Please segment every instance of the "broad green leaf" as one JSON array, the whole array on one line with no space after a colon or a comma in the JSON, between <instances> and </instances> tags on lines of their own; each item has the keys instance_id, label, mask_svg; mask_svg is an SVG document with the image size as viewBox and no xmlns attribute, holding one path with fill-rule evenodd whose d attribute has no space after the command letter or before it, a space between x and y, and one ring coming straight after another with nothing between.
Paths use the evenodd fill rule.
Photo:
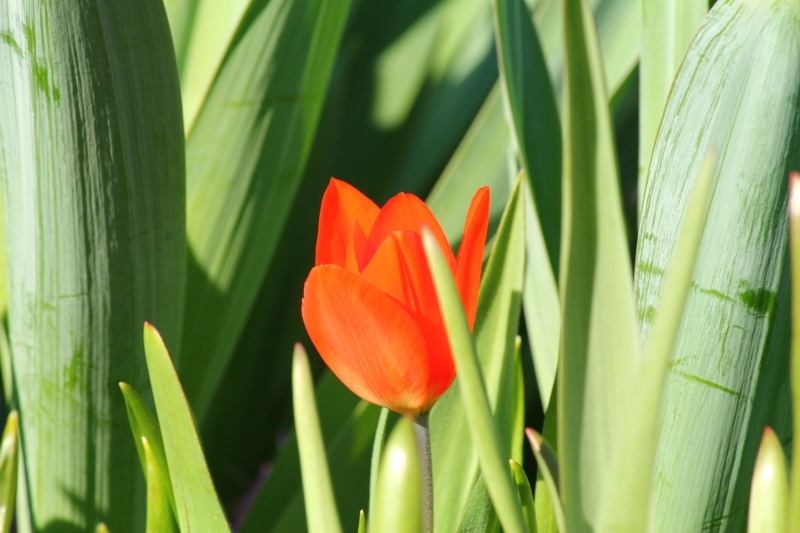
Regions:
<instances>
[{"instance_id":1,"label":"broad green leaf","mask_svg":"<svg viewBox=\"0 0 800 533\"><path fill-rule=\"evenodd\" d=\"M500 533L500 525L498 518L482 477L483 476L479 476L467 500L463 515L456 531L459 533Z\"/></svg>"},{"instance_id":2,"label":"broad green leaf","mask_svg":"<svg viewBox=\"0 0 800 533\"><path fill-rule=\"evenodd\" d=\"M423 234L424 245L437 293L458 373L459 388L473 444L476 450L484 479L504 531L511 533L521 533L525 531L521 508L511 479L502 456L504 444L493 416L477 352L451 272L433 236L426 229ZM521 205L519 194L515 194L517 201ZM479 315L483 303L479 300ZM518 181L517 192L521 185Z\"/></svg>"},{"instance_id":3,"label":"broad green leaf","mask_svg":"<svg viewBox=\"0 0 800 533\"><path fill-rule=\"evenodd\" d=\"M513 441L515 433L521 438L522 424L518 422L520 410L517 406L520 387L516 380L515 341L518 330L525 255L525 217L523 198L524 183L520 177L517 182L496 235L491 255L487 263L482 282L473 334L490 405L500 432L502 458L504 462L514 456L514 449L522 449ZM461 521L469 494L478 477L479 453L471 431L467 412L459 392L465 384L458 379L431 411L431 443L433 458L436 531L454 531Z\"/></svg>"},{"instance_id":4,"label":"broad green leaf","mask_svg":"<svg viewBox=\"0 0 800 533\"><path fill-rule=\"evenodd\" d=\"M230 531L222 508L218 500L207 468L190 409L168 352L158 331L147 322L144 328L144 342L148 371L163 441L176 509L176 517L181 531L218 533Z\"/></svg>"},{"instance_id":5,"label":"broad green leaf","mask_svg":"<svg viewBox=\"0 0 800 533\"><path fill-rule=\"evenodd\" d=\"M587 0L565 0L563 7L565 40L564 153L564 224L562 232L560 288L563 319L558 391L558 428L560 488L568 531L577 533L598 525L600 506L609 478L609 468L619 444L620 433L626 422L622 415L632 384L632 371L641 356L631 281L632 275L620 195L613 135L594 20Z\"/></svg>"},{"instance_id":6,"label":"broad green leaf","mask_svg":"<svg viewBox=\"0 0 800 533\"><path fill-rule=\"evenodd\" d=\"M237 28L242 21L246 8L257 9L258 0L184 0L180 2L185 11L191 10L191 29L185 37L178 55L185 131L190 133L210 87L236 32ZM172 10L174 14L170 21L178 18L177 8Z\"/></svg>"},{"instance_id":7,"label":"broad green leaf","mask_svg":"<svg viewBox=\"0 0 800 533\"><path fill-rule=\"evenodd\" d=\"M376 506L368 525L370 533L421 533L423 529L423 518L421 460L417 447L412 420L402 416L395 426L387 441L380 467L376 495Z\"/></svg>"},{"instance_id":8,"label":"broad green leaf","mask_svg":"<svg viewBox=\"0 0 800 533\"><path fill-rule=\"evenodd\" d=\"M298 343L295 347L293 359L293 372L292 376L294 415L299 451L308 529L310 533L342 532L330 479L326 454L318 417L313 382L307 356L302 346Z\"/></svg>"},{"instance_id":9,"label":"broad green leaf","mask_svg":"<svg viewBox=\"0 0 800 533\"><path fill-rule=\"evenodd\" d=\"M636 370L637 375L625 413L626 424L621 429L621 436L609 474L611 479L607 487L601 513L600 530L636 533L646 531L651 515L653 477L660 409L667 372L681 321L704 231L712 189L717 153L713 149L706 159L696 179L682 226L679 240L675 244L669 271L655 316L653 328L644 351L644 359Z\"/></svg>"},{"instance_id":10,"label":"broad green leaf","mask_svg":"<svg viewBox=\"0 0 800 533\"><path fill-rule=\"evenodd\" d=\"M177 516L177 509L171 483L163 441L158 423L141 397L131 386L125 383L120 383L120 388L124 396L128 419L136 446L145 479L149 479L148 464L143 443L146 439L156 465L155 471L162 479L155 481L156 486L165 493L173 512Z\"/></svg>"},{"instance_id":11,"label":"broad green leaf","mask_svg":"<svg viewBox=\"0 0 800 533\"><path fill-rule=\"evenodd\" d=\"M789 485L786 458L780 440L768 426L764 432L762 441L755 465L752 482L748 514L748 533L784 533L788 532L787 525L789 490Z\"/></svg>"},{"instance_id":12,"label":"broad green leaf","mask_svg":"<svg viewBox=\"0 0 800 533\"><path fill-rule=\"evenodd\" d=\"M534 502L531 487L527 477L521 465L512 459L509 461L513 479L515 483L522 508L527 533L537 533L537 525Z\"/></svg>"},{"instance_id":13,"label":"broad green leaf","mask_svg":"<svg viewBox=\"0 0 800 533\"><path fill-rule=\"evenodd\" d=\"M368 500L371 451L381 408L362 401L351 392L330 372L320 382L317 391L320 421L323 437L328 444L327 454L331 471L331 478L339 507L339 517L345 517L344 530L354 530L357 526L356 515ZM239 531L243 533L292 533L307 529L296 436L291 435L286 445L276 459L269 478L259 493L245 521Z\"/></svg>"},{"instance_id":14,"label":"broad green leaf","mask_svg":"<svg viewBox=\"0 0 800 533\"><path fill-rule=\"evenodd\" d=\"M492 227L499 221L510 194L509 188L507 154L511 146L510 132L503 114L500 88L497 84L492 91L428 197L426 201L452 244L460 241L472 193L481 187L488 185L491 191L490 219Z\"/></svg>"},{"instance_id":15,"label":"broad green leaf","mask_svg":"<svg viewBox=\"0 0 800 533\"><path fill-rule=\"evenodd\" d=\"M0 443L0 533L9 533L12 527L17 489L17 478L19 459L19 419L17 411L12 411L8 416Z\"/></svg>"},{"instance_id":16,"label":"broad green leaf","mask_svg":"<svg viewBox=\"0 0 800 533\"><path fill-rule=\"evenodd\" d=\"M654 149L643 206L634 280L642 338L649 344L652 322L678 235L678 222L687 212L692 183L710 146L720 147L716 186L668 374L659 429L655 477L655 528L681 531L708 528L736 531L744 528L752 471L764 425L771 425L782 440L790 436L790 401L788 397L789 309L790 303L787 255L786 175L800 163L800 64L790 59L800 53L800 5L780 0L761 1L718 0L689 47L673 85Z\"/></svg>"},{"instance_id":17,"label":"broad green leaf","mask_svg":"<svg viewBox=\"0 0 800 533\"><path fill-rule=\"evenodd\" d=\"M690 42L708 11L709 0L642 0L642 27L641 54L639 71L640 83L639 112L639 174L638 185L640 210L645 188L648 169L659 126L673 81Z\"/></svg>"},{"instance_id":18,"label":"broad green leaf","mask_svg":"<svg viewBox=\"0 0 800 533\"><path fill-rule=\"evenodd\" d=\"M544 439L541 435L531 428L526 429L526 435L536 459L540 475L545 483L543 487L537 482L537 490L542 489L546 490L553 517L557 530L561 533L566 532L566 522L559 488L560 476L558 458L557 454ZM540 507L537 516L543 513Z\"/></svg>"},{"instance_id":19,"label":"broad green leaf","mask_svg":"<svg viewBox=\"0 0 800 533\"><path fill-rule=\"evenodd\" d=\"M795 171L790 174L789 181L789 199L788 203L791 271L791 348L790 377L792 400L793 428L800 428L800 173ZM800 527L800 438L793 438L791 452L792 461L790 498L789 503L789 527L788 532L795 533Z\"/></svg>"},{"instance_id":20,"label":"broad green leaf","mask_svg":"<svg viewBox=\"0 0 800 533\"><path fill-rule=\"evenodd\" d=\"M190 250L187 290L187 313L184 331L187 359L181 367L181 378L194 411L201 423L240 335L273 256L300 181L311 146L334 59L348 10L350 1L316 0L257 0L250 9L240 25L187 140L187 234Z\"/></svg>"},{"instance_id":21,"label":"broad green leaf","mask_svg":"<svg viewBox=\"0 0 800 533\"><path fill-rule=\"evenodd\" d=\"M383 450L385 444L387 429L387 423L389 418L390 412L388 408L382 408L376 431L372 449L370 469L369 492L369 509L371 514L374 511L375 495L377 489L378 473Z\"/></svg>"},{"instance_id":22,"label":"broad green leaf","mask_svg":"<svg viewBox=\"0 0 800 533\"><path fill-rule=\"evenodd\" d=\"M26 509L19 497L21 531L61 528L89 531L104 520L114 532L144 529L144 480L135 467L136 453L125 419L125 404L115 385L124 378L144 393L149 391L137 324L149 319L158 322L179 353L185 282L185 244L184 144L178 75L166 16L160 0L104 2L7 0L0 3L0 165L7 237L10 341L24 459Z\"/></svg>"},{"instance_id":23,"label":"broad green leaf","mask_svg":"<svg viewBox=\"0 0 800 533\"><path fill-rule=\"evenodd\" d=\"M171 509L170 496L172 492L168 476L164 474L163 467L157 459L146 437L141 437L141 447L144 453L145 476L147 481L147 512L146 533L178 533Z\"/></svg>"}]
</instances>

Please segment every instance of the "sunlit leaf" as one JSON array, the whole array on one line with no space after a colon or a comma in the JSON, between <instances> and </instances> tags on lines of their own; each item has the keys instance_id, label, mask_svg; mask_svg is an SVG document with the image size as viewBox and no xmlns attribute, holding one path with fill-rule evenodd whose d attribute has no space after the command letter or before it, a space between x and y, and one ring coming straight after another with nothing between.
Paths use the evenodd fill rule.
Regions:
<instances>
[{"instance_id":1,"label":"sunlit leaf","mask_svg":"<svg viewBox=\"0 0 800 533\"><path fill-rule=\"evenodd\" d=\"M784 533L788 532L787 526L789 485L786 458L783 452L782 446L775 433L768 426L764 432L761 444L754 469L750 495L748 514L748 533Z\"/></svg>"}]
</instances>

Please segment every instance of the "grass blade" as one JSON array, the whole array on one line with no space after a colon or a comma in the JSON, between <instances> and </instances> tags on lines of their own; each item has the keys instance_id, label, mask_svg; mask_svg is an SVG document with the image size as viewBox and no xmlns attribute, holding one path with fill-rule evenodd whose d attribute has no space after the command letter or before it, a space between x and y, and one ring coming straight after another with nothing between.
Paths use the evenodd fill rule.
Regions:
<instances>
[{"instance_id":1,"label":"grass blade","mask_svg":"<svg viewBox=\"0 0 800 533\"><path fill-rule=\"evenodd\" d=\"M122 378L144 391L148 390L138 328L145 319L160 321L167 337L174 340L177 355L182 324L185 276L185 239L184 144L178 75L167 20L161 0L94 2L71 0L49 3L14 0L0 2L0 134L0 170L7 233L10 341L25 461L26 496L37 529L53 527L90 531L103 520L115 531L141 530L144 526L144 484L135 468L136 454L125 420L124 402L114 387Z\"/></svg>"},{"instance_id":2,"label":"grass blade","mask_svg":"<svg viewBox=\"0 0 800 533\"><path fill-rule=\"evenodd\" d=\"M338 533L342 531L331 483L324 443L322 437L317 410L312 376L305 351L301 345L297 344L294 351L293 362L293 399L295 424L299 449L308 527L310 533Z\"/></svg>"},{"instance_id":3,"label":"grass blade","mask_svg":"<svg viewBox=\"0 0 800 533\"><path fill-rule=\"evenodd\" d=\"M541 435L531 428L526 429L526 435L530 444L538 465L540 474L544 481L545 487L549 496L549 501L556 526L559 533L566 533L566 522L563 507L561 500L559 485L560 477L557 454L544 439ZM537 482L537 491L539 486Z\"/></svg>"},{"instance_id":4,"label":"grass blade","mask_svg":"<svg viewBox=\"0 0 800 533\"><path fill-rule=\"evenodd\" d=\"M643 0L641 57L640 63L639 136L639 211L644 193L648 169L660 122L675 75L692 38L700 25L708 10L709 2L705 0Z\"/></svg>"},{"instance_id":5,"label":"grass blade","mask_svg":"<svg viewBox=\"0 0 800 533\"><path fill-rule=\"evenodd\" d=\"M372 449L370 471L369 509L371 514L374 512L375 497L375 493L377 489L378 473L386 437L387 427L387 422L389 418L390 412L387 408L382 408L376 431Z\"/></svg>"},{"instance_id":6,"label":"grass blade","mask_svg":"<svg viewBox=\"0 0 800 533\"><path fill-rule=\"evenodd\" d=\"M476 448L485 482L504 530L509 533L523 533L525 528L519 502L510 476L503 464L501 438L492 414L478 360L477 353L451 273L433 237L426 231L423 236L425 248L457 368L459 385L473 443Z\"/></svg>"},{"instance_id":7,"label":"grass blade","mask_svg":"<svg viewBox=\"0 0 800 533\"><path fill-rule=\"evenodd\" d=\"M158 331L151 325L146 323L144 329L144 346L156 410L158 415L177 513L176 517L181 531L217 533L230 532L224 513L218 500L207 468L190 409L187 402L168 352Z\"/></svg>"},{"instance_id":8,"label":"grass blade","mask_svg":"<svg viewBox=\"0 0 800 533\"><path fill-rule=\"evenodd\" d=\"M497 232L494 245L483 276L473 334L491 408L500 431L501 451L504 461L515 456L515 449L521 449L518 442L512 440L517 432L521 440L522 424L517 421L522 409L518 407L519 386L515 372L515 346L520 314L520 299L523 283L525 251L525 215L523 199L524 182L518 179ZM471 436L469 417L459 392L464 384L457 379L432 410L430 420L435 502L435 530L453 531L461 523L470 490L474 485L479 473L479 453ZM435 479L447 479L446 483L437 483Z\"/></svg>"},{"instance_id":9,"label":"grass blade","mask_svg":"<svg viewBox=\"0 0 800 533\"><path fill-rule=\"evenodd\" d=\"M242 331L260 286L271 262L307 160L350 2L327 0L255 0L240 25L187 140L187 234L191 252L187 285L187 314L184 331L188 360L179 368L186 393L201 424Z\"/></svg>"},{"instance_id":10,"label":"grass blade","mask_svg":"<svg viewBox=\"0 0 800 533\"><path fill-rule=\"evenodd\" d=\"M9 533L12 527L17 489L17 478L19 459L19 419L16 411L12 411L7 419L0 443L0 533Z\"/></svg>"},{"instance_id":11,"label":"grass blade","mask_svg":"<svg viewBox=\"0 0 800 533\"><path fill-rule=\"evenodd\" d=\"M515 483L522 508L527 533L537 533L537 523L534 502L531 487L527 477L521 465L512 459L509 461L513 479Z\"/></svg>"},{"instance_id":12,"label":"grass blade","mask_svg":"<svg viewBox=\"0 0 800 533\"><path fill-rule=\"evenodd\" d=\"M171 488L168 474L163 470L151 448L146 437L141 437L141 445L145 460L143 464L146 473L147 487L147 512L146 533L178 533L173 517L170 501Z\"/></svg>"},{"instance_id":13,"label":"grass blade","mask_svg":"<svg viewBox=\"0 0 800 533\"><path fill-rule=\"evenodd\" d=\"M789 485L786 458L783 452L781 443L773 431L768 426L765 430L755 465L750 498L748 518L748 532L755 533L784 533L788 532L787 526Z\"/></svg>"},{"instance_id":14,"label":"grass blade","mask_svg":"<svg viewBox=\"0 0 800 533\"><path fill-rule=\"evenodd\" d=\"M633 369L641 356L631 281L632 275L621 202L613 135L603 77L602 65L592 13L586 0L567 0L563 3L565 40L564 185L564 217L560 283L563 324L558 390L558 429L561 498L563 502L567 530L573 532L587 531L599 518L600 506L609 478L608 472L625 420L621 415L629 397Z\"/></svg>"},{"instance_id":15,"label":"grass blade","mask_svg":"<svg viewBox=\"0 0 800 533\"><path fill-rule=\"evenodd\" d=\"M637 533L647 530L651 509L654 466L660 410L665 382L673 349L682 319L685 303L690 290L692 277L704 230L711 196L717 153L713 150L707 157L697 177L678 241L672 255L672 262L651 333L632 393L618 447L616 451L600 519L601 529L611 531Z\"/></svg>"},{"instance_id":16,"label":"grass blade","mask_svg":"<svg viewBox=\"0 0 800 533\"><path fill-rule=\"evenodd\" d=\"M149 480L148 461L142 442L146 440L155 464L158 475L165 478L154 482L159 491L164 491L173 512L177 516L177 510L168 469L166 455L160 429L156 420L145 403L135 390L126 383L120 383L120 387L124 396L128 418L145 478Z\"/></svg>"}]
</instances>

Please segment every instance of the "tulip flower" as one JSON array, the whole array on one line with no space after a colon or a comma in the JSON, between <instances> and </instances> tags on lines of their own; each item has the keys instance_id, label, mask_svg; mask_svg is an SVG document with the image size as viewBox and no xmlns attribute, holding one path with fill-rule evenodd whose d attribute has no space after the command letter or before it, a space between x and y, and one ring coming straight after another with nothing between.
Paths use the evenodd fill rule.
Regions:
<instances>
[{"instance_id":1,"label":"tulip flower","mask_svg":"<svg viewBox=\"0 0 800 533\"><path fill-rule=\"evenodd\" d=\"M456 372L438 300L424 251L421 234L424 226L432 233L442 250L453 274L471 329L474 323L489 213L489 189L485 187L477 191L470 205L458 257L454 256L442 229L424 202L414 195L401 193L391 199L381 208L349 184L332 178L322 200L316 249L316 262L305 283L302 307L302 316L311 341L334 374L353 392L369 402L412 416L426 414L453 382Z\"/></svg>"}]
</instances>

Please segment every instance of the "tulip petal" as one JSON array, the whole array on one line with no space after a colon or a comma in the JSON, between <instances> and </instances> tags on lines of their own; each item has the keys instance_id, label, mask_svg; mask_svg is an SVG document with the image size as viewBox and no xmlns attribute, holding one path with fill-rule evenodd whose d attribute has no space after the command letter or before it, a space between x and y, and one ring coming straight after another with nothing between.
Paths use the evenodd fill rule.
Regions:
<instances>
[{"instance_id":1,"label":"tulip petal","mask_svg":"<svg viewBox=\"0 0 800 533\"><path fill-rule=\"evenodd\" d=\"M312 269L305 284L302 306L302 316L310 338L326 364L345 385L364 400L407 414L416 414L429 403L429 364L425 338L416 323L399 303L355 274L337 265L323 265Z\"/></svg>"},{"instance_id":2,"label":"tulip petal","mask_svg":"<svg viewBox=\"0 0 800 533\"><path fill-rule=\"evenodd\" d=\"M395 231L381 243L369 263L362 271L362 278L399 302L416 322L426 340L430 372L429 393L433 401L446 391L455 377L455 368L437 296L425 254L421 236L417 233L409 231Z\"/></svg>"},{"instance_id":3,"label":"tulip petal","mask_svg":"<svg viewBox=\"0 0 800 533\"><path fill-rule=\"evenodd\" d=\"M380 211L377 205L355 188L345 182L332 178L323 198L320 211L319 226L316 247L316 265L327 264L346 265L348 244L352 240L354 224L358 224L361 228L365 235L369 234Z\"/></svg>"},{"instance_id":4,"label":"tulip petal","mask_svg":"<svg viewBox=\"0 0 800 533\"><path fill-rule=\"evenodd\" d=\"M345 265L346 269L356 274L360 274L362 267L362 259L366 246L367 238L359 223L354 221L353 226L352 236L347 245L346 260Z\"/></svg>"},{"instance_id":5,"label":"tulip petal","mask_svg":"<svg viewBox=\"0 0 800 533\"><path fill-rule=\"evenodd\" d=\"M410 231L420 234L423 226L427 227L433 234L442 250L454 275L456 265L455 258L445 235L440 225L426 204L413 194L400 193L388 201L381 210L370 231L367 246L364 257L365 262L368 263L380 244L395 231Z\"/></svg>"},{"instance_id":6,"label":"tulip petal","mask_svg":"<svg viewBox=\"0 0 800 533\"><path fill-rule=\"evenodd\" d=\"M489 187L483 187L477 191L472 200L465 223L462 241L458 254L455 281L467 315L470 331L473 328L477 307L484 250L488 227L490 200Z\"/></svg>"}]
</instances>

